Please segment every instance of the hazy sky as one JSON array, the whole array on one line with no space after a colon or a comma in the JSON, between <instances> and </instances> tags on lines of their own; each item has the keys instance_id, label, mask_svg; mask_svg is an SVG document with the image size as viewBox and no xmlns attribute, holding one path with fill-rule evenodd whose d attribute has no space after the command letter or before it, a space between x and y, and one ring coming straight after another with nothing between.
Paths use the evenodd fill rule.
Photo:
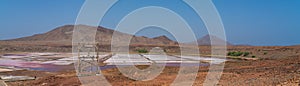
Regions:
<instances>
[{"instance_id":1,"label":"hazy sky","mask_svg":"<svg viewBox=\"0 0 300 86\"><path fill-rule=\"evenodd\" d=\"M300 4L300 0L213 0L213 1L221 16L224 24L228 41L235 44L265 45L291 45L300 44ZM0 22L1 24L0 39L8 39L21 37L49 31L59 26L70 24L74 24L79 11L85 0L0 0ZM150 6L159 6L167 8L181 15L188 23L195 32L199 38L207 34L206 29L199 18L191 8L180 0L121 0L110 10L104 18L101 26L114 29L120 20L126 15L132 11L141 7ZM144 35L149 37L153 37L165 34L167 32L154 28L154 30L146 30L139 33L136 35ZM152 34L148 33L152 31Z\"/></svg>"}]
</instances>

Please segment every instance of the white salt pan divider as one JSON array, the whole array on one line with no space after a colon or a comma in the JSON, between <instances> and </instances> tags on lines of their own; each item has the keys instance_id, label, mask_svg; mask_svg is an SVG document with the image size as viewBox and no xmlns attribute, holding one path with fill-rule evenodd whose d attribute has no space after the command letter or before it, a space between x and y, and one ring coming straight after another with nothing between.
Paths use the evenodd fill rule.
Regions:
<instances>
[{"instance_id":1,"label":"white salt pan divider","mask_svg":"<svg viewBox=\"0 0 300 86\"><path fill-rule=\"evenodd\" d=\"M24 54L13 54L6 56L1 56L2 58L17 59L29 58L44 57L55 57L61 55L58 53L26 53Z\"/></svg>"},{"instance_id":2,"label":"white salt pan divider","mask_svg":"<svg viewBox=\"0 0 300 86\"><path fill-rule=\"evenodd\" d=\"M32 80L37 79L35 77L23 76L0 76L0 78L4 81L19 81Z\"/></svg>"},{"instance_id":3,"label":"white salt pan divider","mask_svg":"<svg viewBox=\"0 0 300 86\"><path fill-rule=\"evenodd\" d=\"M13 69L1 68L0 66L0 73L3 72L8 72L15 71ZM0 84L0 86L1 86L1 85Z\"/></svg>"},{"instance_id":4,"label":"white salt pan divider","mask_svg":"<svg viewBox=\"0 0 300 86\"><path fill-rule=\"evenodd\" d=\"M13 59L18 59L31 57L29 55L27 56L28 55L22 56L14 55L16 56L11 55L13 56L1 56L2 58Z\"/></svg>"},{"instance_id":5,"label":"white salt pan divider","mask_svg":"<svg viewBox=\"0 0 300 86\"><path fill-rule=\"evenodd\" d=\"M78 60L78 58L76 57L67 57L69 58L64 58L52 61L41 62L43 63L41 64L47 64L62 65L70 65L74 63L74 60ZM103 58L111 54L106 54L104 55L99 55L99 59ZM90 58L86 58L88 59L84 59L87 60L93 60ZM83 56L88 56L86 55L80 55Z\"/></svg>"},{"instance_id":6,"label":"white salt pan divider","mask_svg":"<svg viewBox=\"0 0 300 86\"><path fill-rule=\"evenodd\" d=\"M61 65L70 65L74 62L68 61L48 61L41 63L44 64L48 64Z\"/></svg>"},{"instance_id":7,"label":"white salt pan divider","mask_svg":"<svg viewBox=\"0 0 300 86\"><path fill-rule=\"evenodd\" d=\"M58 53L30 53L32 57L33 56L52 56L60 54Z\"/></svg>"},{"instance_id":8,"label":"white salt pan divider","mask_svg":"<svg viewBox=\"0 0 300 86\"><path fill-rule=\"evenodd\" d=\"M149 60L158 61L179 61L182 59L177 57L166 55L142 55L145 56L147 58L151 59ZM181 60L185 60L187 59L183 59Z\"/></svg>"},{"instance_id":9,"label":"white salt pan divider","mask_svg":"<svg viewBox=\"0 0 300 86\"><path fill-rule=\"evenodd\" d=\"M57 60L64 61L71 61L78 60L78 59L77 55L76 57L71 57L59 59ZM99 59L103 58L110 55L111 54L107 54L103 55L99 55ZM93 60L89 58L86 58L88 59L84 59L87 60ZM88 56L86 55L80 55L83 56Z\"/></svg>"},{"instance_id":10,"label":"white salt pan divider","mask_svg":"<svg viewBox=\"0 0 300 86\"><path fill-rule=\"evenodd\" d=\"M173 56L165 55L167 56L163 55L142 55L149 59L157 63L199 63L199 61L210 61L216 64L223 62L227 61L225 60L227 59L211 58L202 57L192 56Z\"/></svg>"},{"instance_id":11,"label":"white salt pan divider","mask_svg":"<svg viewBox=\"0 0 300 86\"><path fill-rule=\"evenodd\" d=\"M107 63L107 65L133 65L131 64L138 65L151 65L151 61L148 60L140 55L136 54L129 54L131 55L125 54L117 54L113 56L112 57L104 62L105 63Z\"/></svg>"},{"instance_id":12,"label":"white salt pan divider","mask_svg":"<svg viewBox=\"0 0 300 86\"><path fill-rule=\"evenodd\" d=\"M199 61L210 61L214 63L212 64L218 64L226 61L226 59L214 58L205 57L191 56L177 56L185 59L187 59Z\"/></svg>"},{"instance_id":13,"label":"white salt pan divider","mask_svg":"<svg viewBox=\"0 0 300 86\"><path fill-rule=\"evenodd\" d=\"M149 59L155 62L156 63L200 63L196 60L192 60L184 58L181 58L176 56L162 55L142 55Z\"/></svg>"}]
</instances>

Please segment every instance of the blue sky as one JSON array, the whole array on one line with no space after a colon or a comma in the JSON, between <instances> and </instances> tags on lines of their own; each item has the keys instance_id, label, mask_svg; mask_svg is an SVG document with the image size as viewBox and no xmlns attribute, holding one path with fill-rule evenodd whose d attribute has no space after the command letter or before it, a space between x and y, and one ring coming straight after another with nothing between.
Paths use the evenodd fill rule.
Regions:
<instances>
[{"instance_id":1,"label":"blue sky","mask_svg":"<svg viewBox=\"0 0 300 86\"><path fill-rule=\"evenodd\" d=\"M299 36L300 30L300 0L213 0L213 1L221 16L224 24L228 42L236 44L265 45L291 45L300 44L300 40ZM28 36L49 31L56 27L68 24L74 24L78 13L85 0L1 0L0 7L1 14L0 15L0 25L1 23L0 39L8 39ZM148 6L159 6L167 8L181 15L188 22L199 38L207 34L206 29L199 18L191 8L185 4L183 4L181 0L121 0L110 10L104 18L102 23L100 25L105 27L114 29L120 19L130 12L141 7ZM165 34L167 32L153 28L155 30L146 30L139 33L136 35L144 35L149 37L153 37ZM158 33L153 33L155 31Z\"/></svg>"}]
</instances>

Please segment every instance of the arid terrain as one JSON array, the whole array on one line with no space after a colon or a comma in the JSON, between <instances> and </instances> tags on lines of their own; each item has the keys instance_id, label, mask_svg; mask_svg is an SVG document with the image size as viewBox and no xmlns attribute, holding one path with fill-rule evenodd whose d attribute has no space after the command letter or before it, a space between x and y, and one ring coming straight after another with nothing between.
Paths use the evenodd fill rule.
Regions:
<instances>
[{"instance_id":1,"label":"arid terrain","mask_svg":"<svg viewBox=\"0 0 300 86\"><path fill-rule=\"evenodd\" d=\"M225 86L246 86L250 85L255 86L275 85L292 86L299 86L300 74L300 46L282 46L266 47L244 46L228 46L228 52L232 51L236 51L251 52L252 57L253 56L258 59L252 60L243 60L237 59L240 57L231 57L227 58L232 60L226 62L221 79L218 85ZM63 86L78 85L82 85L78 79L74 70L70 70L54 72L50 72L31 70L18 70L20 71L4 72L0 73L0 75L19 75L34 76L39 77L35 80L24 81L10 82L5 82L9 85L14 86L43 86L41 85L50 86L55 86L59 85ZM109 69L101 70L106 77L109 82L114 86L118 86L123 85L123 86L132 85L155 85L153 86L169 85L173 81L177 74L179 67L166 67L163 72L163 73L153 80L149 81L136 81L128 78L124 76L119 72L117 68L113 68ZM201 66L198 74L197 79L194 84L196 86L202 85L206 76L208 70L208 66ZM202 46L198 47L202 50L202 53L207 55L210 50L208 46ZM68 67L74 67L72 64ZM247 58L253 58L251 57L244 57ZM4 52L2 53L8 53Z\"/></svg>"},{"instance_id":2,"label":"arid terrain","mask_svg":"<svg viewBox=\"0 0 300 86\"><path fill-rule=\"evenodd\" d=\"M220 80L219 81L218 85L223 86L296 86L300 86L300 46L235 46L231 44L227 46L228 57ZM17 54L32 53L72 53L71 36L70 31L72 31L73 26L63 26L49 32L28 37L10 40L0 41L0 58L4 58L5 55ZM0 75L13 76L27 76L36 77L36 80L15 81L11 82L10 81L4 82L10 86L80 86L81 84L76 74L73 64L67 65L63 64L65 69L54 71L46 71L42 69L30 69L9 71L3 70ZM166 86L170 85L178 73L179 67L173 66L167 66L159 76L152 80L148 81L136 81L126 77L116 68L101 69L102 73L110 83L114 86ZM167 54L178 54L180 50L177 43L164 36L154 38L140 37L135 37L135 35L130 48L130 52L139 53L135 50L140 49L150 50L154 47L161 47ZM110 38L113 31L98 27L101 33L96 36L104 38L106 39L96 39L101 43L99 52L110 53ZM205 37L200 39L199 50L202 57L214 57L211 53L211 45L205 45L206 41L210 41ZM207 66L199 66L200 70L198 72L197 78L194 83L195 86L199 86L202 85L209 70L209 65ZM46 55L41 55L41 57L37 56L33 56L35 60L44 61L61 59L66 58L63 56L54 58ZM140 68L145 68L148 66L136 66ZM35 66L37 65L31 63L30 67ZM238 53L243 53L240 55L235 55ZM17 60L21 58L13 58ZM204 41L203 45L200 44ZM234 54L228 54L230 53L236 53Z\"/></svg>"}]
</instances>

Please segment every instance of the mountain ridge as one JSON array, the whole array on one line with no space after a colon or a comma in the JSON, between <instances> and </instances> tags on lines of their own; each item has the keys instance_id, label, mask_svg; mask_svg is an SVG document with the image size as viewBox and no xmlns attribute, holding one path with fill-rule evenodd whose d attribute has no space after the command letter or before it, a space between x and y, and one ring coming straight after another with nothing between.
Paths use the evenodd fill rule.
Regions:
<instances>
[{"instance_id":1,"label":"mountain ridge","mask_svg":"<svg viewBox=\"0 0 300 86\"><path fill-rule=\"evenodd\" d=\"M208 35L206 35L201 38L197 39L197 41L190 42L187 44L195 44L196 43L201 46L202 45L210 46L211 45L224 45L222 44L226 43L226 45L234 45L232 44L227 41L217 37L217 36L206 34ZM214 40L214 43L211 43L211 38L213 42Z\"/></svg>"},{"instance_id":2,"label":"mountain ridge","mask_svg":"<svg viewBox=\"0 0 300 86\"><path fill-rule=\"evenodd\" d=\"M136 44L153 44L166 45L170 45L175 44L177 43L173 41L168 38L163 38L165 39L159 38L150 38L142 36L137 36L116 31L99 26L98 27L83 25L65 25L56 28L50 31L43 33L30 36L13 39L7 40L8 41L68 41L68 42L72 41L73 31L74 27L76 26L80 28L97 28L96 36L95 38L96 41L101 43L102 44L110 44L112 40L112 36L115 35L117 40L115 41L119 41L122 42L122 39L124 39L124 37L132 37L131 42L131 43Z\"/></svg>"},{"instance_id":3,"label":"mountain ridge","mask_svg":"<svg viewBox=\"0 0 300 86\"><path fill-rule=\"evenodd\" d=\"M96 26L78 25L65 25L56 28L50 31L43 33L30 36L13 39L7 40L10 41L53 41L57 42L62 41L72 42L73 32L75 26L79 27L80 28L97 28L96 37L95 37L96 42L98 42L102 44L111 44L113 34L114 35L116 35L117 42L123 42L124 37L132 37L131 42L131 44L144 44L163 45L176 45L179 43L177 42L172 40L166 36L165 35L157 36L159 37L150 38L143 36L137 36L129 34L124 33L110 29L105 28L100 26L94 27ZM199 44L197 45L222 45L225 41L227 44L228 45L234 45L230 43L215 36L211 35L206 35L201 38L200 38L196 41L182 44L192 44L196 42ZM216 42L213 44L211 44L210 38L211 38Z\"/></svg>"}]
</instances>

